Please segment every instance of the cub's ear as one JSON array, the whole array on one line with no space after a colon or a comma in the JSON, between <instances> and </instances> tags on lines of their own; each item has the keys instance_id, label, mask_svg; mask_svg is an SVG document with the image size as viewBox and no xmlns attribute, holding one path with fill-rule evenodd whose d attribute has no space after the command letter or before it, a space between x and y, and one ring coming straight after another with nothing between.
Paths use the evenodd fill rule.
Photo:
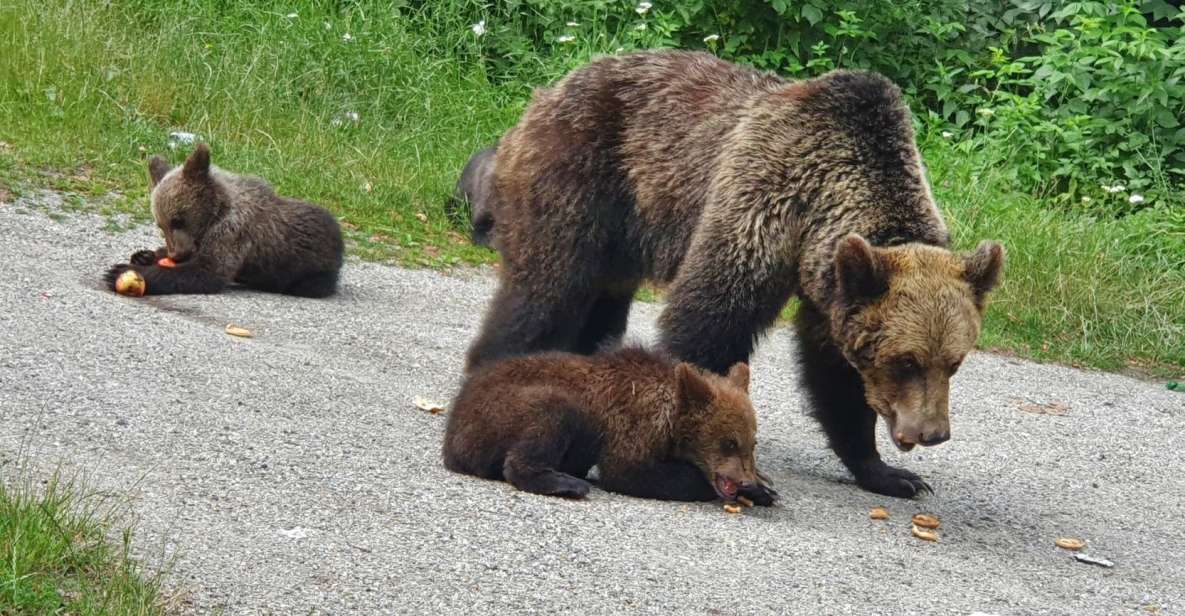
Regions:
<instances>
[{"instance_id":1,"label":"cub's ear","mask_svg":"<svg viewBox=\"0 0 1185 616\"><path fill-rule=\"evenodd\" d=\"M148 163L148 167L150 178L150 187L154 189L171 169L170 165L161 156L153 156Z\"/></svg>"},{"instance_id":2,"label":"cub's ear","mask_svg":"<svg viewBox=\"0 0 1185 616\"><path fill-rule=\"evenodd\" d=\"M982 310L987 294L996 287L1000 280L1005 258L1005 252L1003 247L1000 243L993 241L982 241L974 252L964 255L964 278L970 284L975 296L976 303Z\"/></svg>"},{"instance_id":3,"label":"cub's ear","mask_svg":"<svg viewBox=\"0 0 1185 616\"><path fill-rule=\"evenodd\" d=\"M677 406L680 411L686 411L706 406L714 399L714 392L710 383L699 373L698 369L691 364L684 362L676 365L676 378Z\"/></svg>"},{"instance_id":4,"label":"cub's ear","mask_svg":"<svg viewBox=\"0 0 1185 616\"><path fill-rule=\"evenodd\" d=\"M209 178L210 167L211 163L210 158L210 151L208 147L205 143L201 143L196 148L192 154L186 159L183 169L183 174L187 179L194 180L203 180Z\"/></svg>"},{"instance_id":5,"label":"cub's ear","mask_svg":"<svg viewBox=\"0 0 1185 616\"><path fill-rule=\"evenodd\" d=\"M737 387L748 393L750 381L750 370L748 364L744 362L738 362L731 367L728 373L727 378Z\"/></svg>"},{"instance_id":6,"label":"cub's ear","mask_svg":"<svg viewBox=\"0 0 1185 616\"><path fill-rule=\"evenodd\" d=\"M838 242L834 258L840 296L846 304L853 304L875 299L888 291L888 273L871 245L862 237L856 234L849 234Z\"/></svg>"}]
</instances>

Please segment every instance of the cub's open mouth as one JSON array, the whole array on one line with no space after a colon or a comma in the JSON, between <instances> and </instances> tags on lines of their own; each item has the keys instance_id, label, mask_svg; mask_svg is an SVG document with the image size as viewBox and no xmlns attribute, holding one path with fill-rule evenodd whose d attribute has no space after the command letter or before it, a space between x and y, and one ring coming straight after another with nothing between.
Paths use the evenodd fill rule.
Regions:
<instances>
[{"instance_id":1,"label":"cub's open mouth","mask_svg":"<svg viewBox=\"0 0 1185 616\"><path fill-rule=\"evenodd\" d=\"M730 478L718 475L715 480L714 487L721 498L727 501L732 501L736 499L739 487L738 483Z\"/></svg>"}]
</instances>

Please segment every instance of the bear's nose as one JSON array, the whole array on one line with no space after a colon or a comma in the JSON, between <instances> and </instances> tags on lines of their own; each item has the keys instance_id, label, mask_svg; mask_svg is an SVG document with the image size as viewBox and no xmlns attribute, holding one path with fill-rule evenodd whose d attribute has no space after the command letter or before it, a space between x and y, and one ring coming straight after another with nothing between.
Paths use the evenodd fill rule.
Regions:
<instances>
[{"instance_id":1,"label":"bear's nose","mask_svg":"<svg viewBox=\"0 0 1185 616\"><path fill-rule=\"evenodd\" d=\"M932 446L940 444L950 439L950 435L949 431L942 431L923 435L918 444L925 446Z\"/></svg>"}]
</instances>

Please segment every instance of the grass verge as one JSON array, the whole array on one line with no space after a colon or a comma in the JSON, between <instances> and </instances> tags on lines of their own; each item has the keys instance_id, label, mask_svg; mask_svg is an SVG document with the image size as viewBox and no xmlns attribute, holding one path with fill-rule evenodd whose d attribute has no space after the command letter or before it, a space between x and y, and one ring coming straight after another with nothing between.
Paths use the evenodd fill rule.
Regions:
<instances>
[{"instance_id":1,"label":"grass verge","mask_svg":"<svg viewBox=\"0 0 1185 616\"><path fill-rule=\"evenodd\" d=\"M324 204L339 214L355 255L432 267L491 262L494 254L467 243L464 229L448 219L442 207L466 158L514 123L526 103L527 83L493 83L473 59L473 34L444 3L400 6L382 2L233 3L198 0L136 0L118 3L15 0L0 5L0 175L0 190L47 186L90 195L117 193L100 207L145 218L145 157L162 151L178 161L185 152L169 150L169 131L191 131L212 144L216 165L269 178L280 191ZM1185 368L1185 252L1184 224L1158 225L1158 217L1185 216L1180 205L1114 221L1100 221L1059 210L1010 188L1005 154L934 138L921 143L934 184L959 246L967 249L983 237L1004 241L1010 253L1005 282L994 297L982 339L984 346L1038 359L1113 370L1135 369L1156 375L1181 375Z\"/></svg>"},{"instance_id":2,"label":"grass verge","mask_svg":"<svg viewBox=\"0 0 1185 616\"><path fill-rule=\"evenodd\" d=\"M6 616L56 614L97 615L161 615L166 613L159 574L146 575L140 565L129 553L132 531L119 525L124 516L120 507L104 507L105 500L87 493L80 485L55 474L42 484L35 485L29 481L18 483L0 480L0 614ZM120 536L116 544L109 540L113 534Z\"/></svg>"}]
</instances>

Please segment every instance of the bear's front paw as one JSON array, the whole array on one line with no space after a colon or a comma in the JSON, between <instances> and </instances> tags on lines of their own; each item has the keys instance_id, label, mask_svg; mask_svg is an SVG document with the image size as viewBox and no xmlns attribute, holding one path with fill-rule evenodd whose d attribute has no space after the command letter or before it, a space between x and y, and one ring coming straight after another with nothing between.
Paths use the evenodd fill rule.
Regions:
<instances>
[{"instance_id":1,"label":"bear's front paw","mask_svg":"<svg viewBox=\"0 0 1185 616\"><path fill-rule=\"evenodd\" d=\"M116 281L122 273L135 268L130 264L116 264L108 269L103 278L109 289L114 291L116 286Z\"/></svg>"},{"instance_id":2,"label":"bear's front paw","mask_svg":"<svg viewBox=\"0 0 1185 616\"><path fill-rule=\"evenodd\" d=\"M139 250L131 255L129 262L135 265L150 266L155 265L157 261L156 252L151 250Z\"/></svg>"},{"instance_id":3,"label":"bear's front paw","mask_svg":"<svg viewBox=\"0 0 1185 616\"><path fill-rule=\"evenodd\" d=\"M757 483L740 486L737 492L738 496L742 496L753 502L754 505L761 506L773 506L780 497L777 491L767 484L764 478Z\"/></svg>"},{"instance_id":4,"label":"bear's front paw","mask_svg":"<svg viewBox=\"0 0 1185 616\"><path fill-rule=\"evenodd\" d=\"M933 494L933 490L929 484L916 474L907 470L890 466L878 460L876 463L866 466L861 473L856 475L856 481L861 488L879 494L901 498L911 498L922 492L928 492Z\"/></svg>"}]
</instances>

